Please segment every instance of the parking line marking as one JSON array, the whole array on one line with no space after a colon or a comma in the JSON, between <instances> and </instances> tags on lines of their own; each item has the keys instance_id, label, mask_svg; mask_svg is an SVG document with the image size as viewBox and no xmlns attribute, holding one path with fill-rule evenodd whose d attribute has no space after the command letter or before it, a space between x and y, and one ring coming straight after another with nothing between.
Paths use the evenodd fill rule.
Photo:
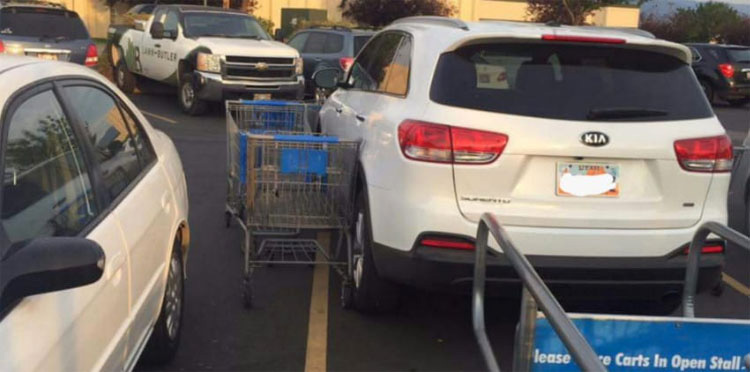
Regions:
<instances>
[{"instance_id":1,"label":"parking line marking","mask_svg":"<svg viewBox=\"0 0 750 372\"><path fill-rule=\"evenodd\" d=\"M175 124L178 122L174 120L160 115L155 114L142 110L141 111L143 114L157 119L171 124Z\"/></svg>"},{"instance_id":2,"label":"parking line marking","mask_svg":"<svg viewBox=\"0 0 750 372\"><path fill-rule=\"evenodd\" d=\"M328 265L316 265L314 269L313 276L309 315L308 326L308 332L305 367L305 372L324 372L327 368L327 341L329 269ZM330 235L328 232L318 233L318 240L322 247L329 247ZM321 262L326 259L316 251L316 262Z\"/></svg>"},{"instance_id":3,"label":"parking line marking","mask_svg":"<svg viewBox=\"0 0 750 372\"><path fill-rule=\"evenodd\" d=\"M732 288L740 293L745 296L750 297L750 289L737 280L725 273L722 273L722 280Z\"/></svg>"}]
</instances>

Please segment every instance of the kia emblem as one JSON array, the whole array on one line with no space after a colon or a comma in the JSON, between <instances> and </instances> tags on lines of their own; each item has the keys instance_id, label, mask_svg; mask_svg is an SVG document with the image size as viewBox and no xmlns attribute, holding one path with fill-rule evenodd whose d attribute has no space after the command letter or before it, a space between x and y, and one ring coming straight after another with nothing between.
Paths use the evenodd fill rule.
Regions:
<instances>
[{"instance_id":1,"label":"kia emblem","mask_svg":"<svg viewBox=\"0 0 750 372\"><path fill-rule=\"evenodd\" d=\"M583 133L580 137L580 141L585 145L595 147L599 147L607 145L609 142L609 137L605 134L601 132L593 131Z\"/></svg>"}]
</instances>

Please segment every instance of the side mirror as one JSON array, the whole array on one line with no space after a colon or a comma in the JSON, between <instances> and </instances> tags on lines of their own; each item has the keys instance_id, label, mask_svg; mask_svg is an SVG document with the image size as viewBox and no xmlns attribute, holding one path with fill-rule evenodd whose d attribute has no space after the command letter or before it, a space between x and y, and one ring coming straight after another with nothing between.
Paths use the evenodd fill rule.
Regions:
<instances>
[{"instance_id":1,"label":"side mirror","mask_svg":"<svg viewBox=\"0 0 750 372\"><path fill-rule=\"evenodd\" d=\"M326 69L322 69L317 71L313 74L312 79L317 87L325 89L333 89L339 86L339 81L341 73L338 69L332 68L328 68Z\"/></svg>"},{"instance_id":2,"label":"side mirror","mask_svg":"<svg viewBox=\"0 0 750 372\"><path fill-rule=\"evenodd\" d=\"M281 42L283 42L284 37L281 31L281 29L275 29L274 36L274 40Z\"/></svg>"},{"instance_id":3,"label":"side mirror","mask_svg":"<svg viewBox=\"0 0 750 372\"><path fill-rule=\"evenodd\" d=\"M163 39L164 37L164 27L163 23L159 22L154 22L151 27L150 33L153 40L154 39Z\"/></svg>"},{"instance_id":4,"label":"side mirror","mask_svg":"<svg viewBox=\"0 0 750 372\"><path fill-rule=\"evenodd\" d=\"M11 252L0 262L0 311L16 301L31 295L53 292L87 285L98 281L103 273L105 261L105 254L101 247L96 242L83 238L69 237L36 238L15 249L11 248Z\"/></svg>"},{"instance_id":5,"label":"side mirror","mask_svg":"<svg viewBox=\"0 0 750 372\"><path fill-rule=\"evenodd\" d=\"M134 20L134 26L136 30L141 31L145 31L146 29L146 27L147 21L141 20Z\"/></svg>"}]
</instances>

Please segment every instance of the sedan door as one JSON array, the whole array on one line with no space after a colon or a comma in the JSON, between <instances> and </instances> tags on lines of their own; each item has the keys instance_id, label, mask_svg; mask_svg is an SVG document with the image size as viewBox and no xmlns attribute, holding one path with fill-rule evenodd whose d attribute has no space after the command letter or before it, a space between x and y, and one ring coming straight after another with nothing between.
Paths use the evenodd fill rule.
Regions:
<instances>
[{"instance_id":1,"label":"sedan door","mask_svg":"<svg viewBox=\"0 0 750 372\"><path fill-rule=\"evenodd\" d=\"M122 370L127 349L128 331L129 287L128 254L117 216L108 213L102 202L96 167L93 163L82 133L70 116L64 110L59 90L53 90L53 84L46 83L27 91L10 104L2 121L3 129L7 136L3 145L4 154L1 223L11 245L4 248L1 256L7 258L6 252L22 248L29 239L57 236L82 236L97 242L104 251L106 259L103 277L95 283L83 287L27 297L0 312L0 334L3 347L0 367L1 371L57 371Z\"/></svg>"},{"instance_id":2,"label":"sedan door","mask_svg":"<svg viewBox=\"0 0 750 372\"><path fill-rule=\"evenodd\" d=\"M143 130L123 103L113 94L101 86L84 82L71 81L65 85L64 90L85 126L94 147L102 174L109 206L118 217L129 252L131 276L131 313L132 321L129 345L130 358L127 362L131 366L138 351L143 347L151 328L157 319L164 293L168 259L170 254L174 237L177 214L171 186L163 169L158 163L154 151Z\"/></svg>"}]
</instances>

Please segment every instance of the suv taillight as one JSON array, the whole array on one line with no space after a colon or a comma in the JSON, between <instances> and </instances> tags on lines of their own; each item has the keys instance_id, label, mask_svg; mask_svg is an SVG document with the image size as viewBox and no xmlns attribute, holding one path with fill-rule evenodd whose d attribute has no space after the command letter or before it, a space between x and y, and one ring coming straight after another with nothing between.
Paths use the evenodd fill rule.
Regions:
<instances>
[{"instance_id":1,"label":"suv taillight","mask_svg":"<svg viewBox=\"0 0 750 372\"><path fill-rule=\"evenodd\" d=\"M85 63L84 61L85 66L92 67L98 64L98 54L97 49L95 44L90 44L88 47L86 54Z\"/></svg>"},{"instance_id":2,"label":"suv taillight","mask_svg":"<svg viewBox=\"0 0 750 372\"><path fill-rule=\"evenodd\" d=\"M349 68L350 68L354 61L354 58L350 57L343 57L339 59L340 66L341 68L344 72L347 72Z\"/></svg>"},{"instance_id":3,"label":"suv taillight","mask_svg":"<svg viewBox=\"0 0 750 372\"><path fill-rule=\"evenodd\" d=\"M730 138L725 135L713 137L689 139L675 141L674 147L677 158L681 166L685 170L695 172L730 172L732 167L733 152Z\"/></svg>"},{"instance_id":4,"label":"suv taillight","mask_svg":"<svg viewBox=\"0 0 750 372\"><path fill-rule=\"evenodd\" d=\"M733 78L735 73L735 70L733 65L728 63L723 63L725 64L720 64L718 67L721 74L727 78Z\"/></svg>"},{"instance_id":5,"label":"suv taillight","mask_svg":"<svg viewBox=\"0 0 750 372\"><path fill-rule=\"evenodd\" d=\"M5 47L4 49L4 42L3 44L2 40L0 40L0 53L4 53L5 49L4 51Z\"/></svg>"},{"instance_id":6,"label":"suv taillight","mask_svg":"<svg viewBox=\"0 0 750 372\"><path fill-rule=\"evenodd\" d=\"M400 124L398 131L399 141L402 152L409 159L421 161L444 163L467 164L488 164L496 160L502 153L508 142L508 136L503 134L417 121L407 120Z\"/></svg>"}]
</instances>

